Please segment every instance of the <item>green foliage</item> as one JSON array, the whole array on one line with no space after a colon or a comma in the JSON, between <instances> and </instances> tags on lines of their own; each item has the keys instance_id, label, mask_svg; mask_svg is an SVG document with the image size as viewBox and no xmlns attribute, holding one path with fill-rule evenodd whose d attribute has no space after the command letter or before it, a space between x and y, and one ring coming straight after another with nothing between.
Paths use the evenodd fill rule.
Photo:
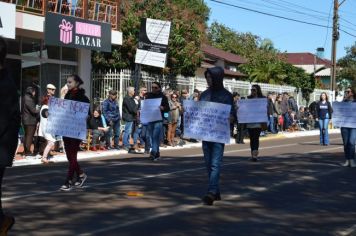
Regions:
<instances>
[{"instance_id":1,"label":"green foliage","mask_svg":"<svg viewBox=\"0 0 356 236\"><path fill-rule=\"evenodd\" d=\"M354 84L356 81L356 41L353 46L349 47L346 49L347 53L344 57L338 60L338 66L342 68L337 78L337 81L342 81L346 84Z\"/></svg>"},{"instance_id":2,"label":"green foliage","mask_svg":"<svg viewBox=\"0 0 356 236\"><path fill-rule=\"evenodd\" d=\"M140 27L141 18L150 18L171 21L171 30L168 48L167 66L163 70L158 68L143 66L143 70L154 72L162 72L166 74L175 75L180 74L188 76L194 75L197 68L203 59L203 55L200 51L201 45L205 37L206 24L209 14L209 8L200 0L130 0L123 1L121 11L121 22L120 29L123 34L123 45L118 47L113 47L113 51L111 54L94 52L93 58L93 65L95 69L104 68L133 68Z\"/></svg>"}]
</instances>

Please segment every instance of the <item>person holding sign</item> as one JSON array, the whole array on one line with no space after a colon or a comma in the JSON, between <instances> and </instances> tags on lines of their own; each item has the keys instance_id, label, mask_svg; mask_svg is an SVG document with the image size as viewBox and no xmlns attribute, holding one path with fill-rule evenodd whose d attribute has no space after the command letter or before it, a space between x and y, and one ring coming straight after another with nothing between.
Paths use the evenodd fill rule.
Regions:
<instances>
[{"instance_id":1,"label":"person holding sign","mask_svg":"<svg viewBox=\"0 0 356 236\"><path fill-rule=\"evenodd\" d=\"M355 157L355 153L356 133L356 128L346 127L341 127L341 132L343 143L345 156L346 160L344 164L342 165L345 167L356 167ZM356 97L355 89L350 87L346 89L345 93L345 97L343 101L344 102L356 102Z\"/></svg>"},{"instance_id":2,"label":"person holding sign","mask_svg":"<svg viewBox=\"0 0 356 236\"><path fill-rule=\"evenodd\" d=\"M7 46L5 40L0 36L0 104L1 108L0 119L0 235L7 235L7 233L11 228L15 222L14 216L5 215L2 209L1 198L3 177L5 172L6 167L11 167L14 159L18 143L18 137L21 120L18 93L14 79L10 77L8 72L4 65L7 52Z\"/></svg>"},{"instance_id":3,"label":"person holding sign","mask_svg":"<svg viewBox=\"0 0 356 236\"><path fill-rule=\"evenodd\" d=\"M247 123L246 126L248 130L250 140L251 156L250 160L253 161L257 161L259 152L258 150L259 148L259 140L262 129L262 126L266 126L266 123ZM265 98L262 93L260 86L256 84L253 84L251 88L251 94L247 97L248 99Z\"/></svg>"},{"instance_id":4,"label":"person holding sign","mask_svg":"<svg viewBox=\"0 0 356 236\"><path fill-rule=\"evenodd\" d=\"M320 100L317 104L316 107L316 119L319 123L320 135L320 145L324 145L325 146L329 145L329 140L328 129L329 121L332 117L332 114L333 110L329 101L328 102L328 97L326 93L322 92L320 96Z\"/></svg>"},{"instance_id":5,"label":"person holding sign","mask_svg":"<svg viewBox=\"0 0 356 236\"><path fill-rule=\"evenodd\" d=\"M81 169L78 163L77 159L77 155L81 141L80 139L68 137L63 136L64 145L66 154L69 164L67 176L65 183L61 186L60 190L64 191L68 191L75 187L81 187L87 178L87 176ZM79 102L90 103L89 99L85 94L85 90L79 86L83 85L83 80L77 75L72 75L67 78L68 91L64 98L68 100L79 101ZM73 177L75 172L77 175L77 179L73 185Z\"/></svg>"},{"instance_id":6,"label":"person holding sign","mask_svg":"<svg viewBox=\"0 0 356 236\"><path fill-rule=\"evenodd\" d=\"M149 122L148 127L148 132L149 136L151 139L151 148L150 157L153 161L157 161L159 159L160 155L159 144L160 146L160 139L163 126L163 113L169 112L170 109L167 97L162 93L160 83L156 82L152 82L152 92L147 94L146 100L153 99L161 98L161 103L159 107L159 108L161 112L161 118L162 119L151 122Z\"/></svg>"},{"instance_id":7,"label":"person holding sign","mask_svg":"<svg viewBox=\"0 0 356 236\"><path fill-rule=\"evenodd\" d=\"M202 199L203 203L207 205L213 205L214 200L221 200L220 193L219 181L220 177L220 170L221 162L223 157L224 149L225 144L216 142L203 141L202 146L205 162L207 169L209 181L208 190L206 195ZM208 89L203 92L200 97L200 101L206 101L220 103L229 105L233 106L233 99L232 95L229 91L225 89L223 85L224 71L221 67L214 67L206 70L205 73L206 80L208 85Z\"/></svg>"}]
</instances>

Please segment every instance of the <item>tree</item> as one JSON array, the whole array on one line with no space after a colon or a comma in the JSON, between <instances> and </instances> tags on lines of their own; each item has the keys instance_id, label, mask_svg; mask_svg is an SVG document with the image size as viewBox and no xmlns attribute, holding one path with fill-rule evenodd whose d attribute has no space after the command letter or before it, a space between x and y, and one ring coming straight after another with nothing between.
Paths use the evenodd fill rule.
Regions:
<instances>
[{"instance_id":1,"label":"tree","mask_svg":"<svg viewBox=\"0 0 356 236\"><path fill-rule=\"evenodd\" d=\"M341 70L336 80L342 83L338 83L342 86L345 86L349 84L354 84L356 81L356 41L353 46L346 48L347 54L342 58L338 60L338 65L341 69Z\"/></svg>"},{"instance_id":2,"label":"tree","mask_svg":"<svg viewBox=\"0 0 356 236\"><path fill-rule=\"evenodd\" d=\"M113 47L113 52L110 54L96 52L93 56L93 64L95 69L102 68L133 68L138 39L141 18L150 18L171 21L171 30L168 48L167 66L163 70L152 67L144 67L146 71L161 72L171 75L181 74L186 76L190 76L194 75L203 58L203 55L200 50L202 42L205 40L206 22L209 15L209 9L202 0L129 0L122 3L121 22L120 28L124 36L123 45L120 47Z\"/></svg>"}]
</instances>

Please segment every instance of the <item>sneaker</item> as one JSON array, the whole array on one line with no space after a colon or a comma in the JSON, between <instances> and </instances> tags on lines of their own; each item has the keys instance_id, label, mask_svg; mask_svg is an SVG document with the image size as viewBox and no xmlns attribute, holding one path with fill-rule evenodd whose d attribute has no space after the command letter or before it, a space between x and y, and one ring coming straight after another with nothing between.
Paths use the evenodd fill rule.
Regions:
<instances>
[{"instance_id":1,"label":"sneaker","mask_svg":"<svg viewBox=\"0 0 356 236\"><path fill-rule=\"evenodd\" d=\"M216 200L216 196L214 194L210 193L209 193L203 197L202 200L204 204L205 205L209 205L209 206L213 205L214 200Z\"/></svg>"},{"instance_id":2,"label":"sneaker","mask_svg":"<svg viewBox=\"0 0 356 236\"><path fill-rule=\"evenodd\" d=\"M79 176L74 184L75 187L82 187L87 178L87 175L84 173L83 173L80 175Z\"/></svg>"},{"instance_id":3,"label":"sneaker","mask_svg":"<svg viewBox=\"0 0 356 236\"><path fill-rule=\"evenodd\" d=\"M344 164L341 165L344 167L348 167L350 164L350 160L346 160Z\"/></svg>"},{"instance_id":4,"label":"sneaker","mask_svg":"<svg viewBox=\"0 0 356 236\"><path fill-rule=\"evenodd\" d=\"M71 180L66 180L66 181L60 188L61 191L68 191L72 190L73 185Z\"/></svg>"},{"instance_id":5,"label":"sneaker","mask_svg":"<svg viewBox=\"0 0 356 236\"><path fill-rule=\"evenodd\" d=\"M351 168L355 168L356 167L356 163L354 159L351 159L350 162L350 166Z\"/></svg>"},{"instance_id":6,"label":"sneaker","mask_svg":"<svg viewBox=\"0 0 356 236\"><path fill-rule=\"evenodd\" d=\"M3 221L1 225L0 231L0 235L7 235L8 231L11 229L15 222L15 221L14 217L5 215L3 219Z\"/></svg>"}]
</instances>

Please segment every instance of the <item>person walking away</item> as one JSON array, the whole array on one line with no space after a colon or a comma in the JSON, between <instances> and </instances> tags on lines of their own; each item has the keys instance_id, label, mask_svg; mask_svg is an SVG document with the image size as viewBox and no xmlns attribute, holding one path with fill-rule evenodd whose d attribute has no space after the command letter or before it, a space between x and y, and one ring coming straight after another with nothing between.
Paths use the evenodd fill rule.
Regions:
<instances>
[{"instance_id":1,"label":"person walking away","mask_svg":"<svg viewBox=\"0 0 356 236\"><path fill-rule=\"evenodd\" d=\"M69 164L67 176L65 183L61 186L60 190L64 191L68 191L75 187L82 187L82 186L87 178L87 176L80 167L77 160L77 155L81 141L80 139L68 137L63 136L64 146L66 154ZM65 99L70 100L77 101L85 103L90 103L89 99L85 95L85 90L79 86L83 85L83 80L77 75L72 75L67 78L68 93L65 95ZM76 180L73 185L74 172L77 176Z\"/></svg>"},{"instance_id":2,"label":"person walking away","mask_svg":"<svg viewBox=\"0 0 356 236\"><path fill-rule=\"evenodd\" d=\"M342 127L341 128L341 134L343 142L345 159L346 159L345 163L341 166L348 167L352 167L352 168L356 167L355 157L355 153L356 133L356 128ZM351 87L350 87L346 89L345 93L345 97L343 101L344 102L356 102L356 95L355 88Z\"/></svg>"},{"instance_id":3,"label":"person walking away","mask_svg":"<svg viewBox=\"0 0 356 236\"><path fill-rule=\"evenodd\" d=\"M7 46L5 40L0 36L0 106L3 110L0 114L0 235L7 235L7 233L11 228L15 222L14 217L4 214L2 206L2 191L3 179L6 167L11 167L14 159L18 143L18 137L21 120L19 102L18 91L14 81L10 76L7 69L4 66L4 64L7 52Z\"/></svg>"},{"instance_id":4,"label":"person walking away","mask_svg":"<svg viewBox=\"0 0 356 236\"><path fill-rule=\"evenodd\" d=\"M122 105L122 118L125 123L125 128L123 136L123 147L126 151L130 151L131 146L130 145L130 139L133 129L133 125L136 120L137 116L137 107L136 103L134 99L135 91L134 87L128 87L127 90L127 95L124 97Z\"/></svg>"},{"instance_id":5,"label":"person walking away","mask_svg":"<svg viewBox=\"0 0 356 236\"><path fill-rule=\"evenodd\" d=\"M34 88L30 86L26 88L25 94L23 98L22 105L22 123L24 126L25 133L24 142L24 156L32 156L34 155L31 150L31 145L32 147L34 135L37 127L39 110L36 108L36 104L35 100L36 92L35 88Z\"/></svg>"},{"instance_id":6,"label":"person walking away","mask_svg":"<svg viewBox=\"0 0 356 236\"><path fill-rule=\"evenodd\" d=\"M119 145L120 131L120 121L121 119L119 107L117 100L117 91L113 90L109 90L109 95L107 99L103 101L102 108L103 114L109 125L109 131L107 132L106 141L107 149L109 150L114 148L111 146L111 138L114 132L114 147L115 149L119 150L120 149Z\"/></svg>"},{"instance_id":7,"label":"person walking away","mask_svg":"<svg viewBox=\"0 0 356 236\"><path fill-rule=\"evenodd\" d=\"M51 134L46 131L49 113L48 110L48 104L50 96L44 96L42 102L42 104L40 112L40 123L38 129L38 135L39 137L43 137L46 141L47 143L44 149L43 154L41 158L41 162L45 164L49 163L48 157L49 153L52 149L56 141L55 137Z\"/></svg>"},{"instance_id":8,"label":"person walking away","mask_svg":"<svg viewBox=\"0 0 356 236\"><path fill-rule=\"evenodd\" d=\"M316 105L316 122L317 120L319 124L320 136L320 145L324 145L325 146L329 145L329 139L328 130L329 120L331 120L333 111L330 102L328 101L328 97L326 93L322 92L320 96L320 100L319 101Z\"/></svg>"},{"instance_id":9,"label":"person walking away","mask_svg":"<svg viewBox=\"0 0 356 236\"><path fill-rule=\"evenodd\" d=\"M268 96L267 104L268 120L268 129L272 134L276 134L277 133L275 129L275 118L274 118L276 115L276 110L273 99L273 93L269 93Z\"/></svg>"},{"instance_id":10,"label":"person walking away","mask_svg":"<svg viewBox=\"0 0 356 236\"><path fill-rule=\"evenodd\" d=\"M255 162L258 160L259 150L259 142L260 136L262 129L262 123L247 123L246 126L248 130L250 140L251 156L250 160ZM248 99L265 98L262 93L260 86L256 84L253 84L251 88L251 94L247 97Z\"/></svg>"},{"instance_id":11,"label":"person walking away","mask_svg":"<svg viewBox=\"0 0 356 236\"><path fill-rule=\"evenodd\" d=\"M217 200L221 200L219 180L220 180L220 170L221 164L223 157L225 144L215 142L203 141L202 146L204 157L205 162L208 174L208 185L207 194L201 199L205 205L213 205L213 202ZM205 77L208 85L208 89L203 92L200 97L200 101L206 101L225 104L233 106L233 99L232 95L229 91L225 89L223 85L224 71L221 67L215 67L205 70ZM232 108L232 115L234 109Z\"/></svg>"},{"instance_id":12,"label":"person walking away","mask_svg":"<svg viewBox=\"0 0 356 236\"><path fill-rule=\"evenodd\" d=\"M163 120L164 114L162 113L166 113L169 112L169 105L167 97L162 93L161 89L161 84L158 82L153 82L152 85L152 92L147 94L147 95L146 99L150 99L161 98L161 103L159 107L161 114L162 119L157 121L151 122L149 122L148 127L148 132L151 142L151 148L150 157L152 161L156 161L159 159L160 155L160 151L159 146L160 148L161 135L163 127Z\"/></svg>"}]
</instances>

